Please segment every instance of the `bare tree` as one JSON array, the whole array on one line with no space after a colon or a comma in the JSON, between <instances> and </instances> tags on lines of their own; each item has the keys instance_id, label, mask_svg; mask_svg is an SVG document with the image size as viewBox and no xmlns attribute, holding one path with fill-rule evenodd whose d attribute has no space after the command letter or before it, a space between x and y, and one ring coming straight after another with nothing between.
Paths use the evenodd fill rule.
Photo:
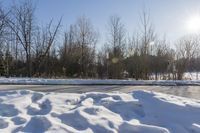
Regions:
<instances>
[{"instance_id":1,"label":"bare tree","mask_svg":"<svg viewBox=\"0 0 200 133\"><path fill-rule=\"evenodd\" d=\"M165 37L162 39L157 40L159 39L157 39L154 44L153 51L153 55L151 55L152 59L151 57L151 63L150 67L151 71L155 76L156 81L158 79L165 79L170 78L168 74L169 73L173 71L169 70L168 70L170 66L173 62L174 61L174 57L168 42L167 42Z\"/></svg>"},{"instance_id":2,"label":"bare tree","mask_svg":"<svg viewBox=\"0 0 200 133\"><path fill-rule=\"evenodd\" d=\"M9 31L7 21L10 11L5 11L1 5L0 10L0 57L1 55L0 60L1 64L4 70L3 71L1 74L3 74L3 75L8 77L9 75L9 69L11 53L10 52L10 43L12 40L10 39L10 35L13 35L10 33L10 29Z\"/></svg>"},{"instance_id":3,"label":"bare tree","mask_svg":"<svg viewBox=\"0 0 200 133\"><path fill-rule=\"evenodd\" d=\"M12 14L8 21L7 21L9 26L15 34L17 39L23 47L25 52L26 58L27 76L29 76L30 77L32 73L31 66L31 52L33 44L34 28L34 14L35 8L31 1L27 0L29 1L25 1L19 5L17 5L15 4L12 8L11 14Z\"/></svg>"},{"instance_id":4,"label":"bare tree","mask_svg":"<svg viewBox=\"0 0 200 133\"><path fill-rule=\"evenodd\" d=\"M155 34L155 33L152 23L150 19L150 16L144 9L140 17L140 27L141 35L140 33L141 37L141 55L143 58L143 63L142 68L143 66L143 73L142 71L143 77L144 79L148 79L149 69L149 62L150 64L148 57L148 56L150 53L151 48L150 43L154 43L156 35Z\"/></svg>"},{"instance_id":5,"label":"bare tree","mask_svg":"<svg viewBox=\"0 0 200 133\"><path fill-rule=\"evenodd\" d=\"M36 45L35 50L37 57L36 55L37 59L36 57L37 63L37 67L36 71L40 71L41 67L46 63L44 62L48 60L48 55L50 54L51 50L52 47L58 34L59 29L61 25L62 18L61 18L56 26L53 26L53 20L51 20L47 26L43 28L38 28L37 33L37 37L36 35L35 41Z\"/></svg>"},{"instance_id":6,"label":"bare tree","mask_svg":"<svg viewBox=\"0 0 200 133\"><path fill-rule=\"evenodd\" d=\"M141 46L140 47L141 43L140 37L138 33L135 34L130 38L129 39L127 47L127 52L128 54L125 60L126 71L127 70L129 74L129 75L131 78L135 78L137 80L141 78L142 66L141 67L142 63L140 50Z\"/></svg>"},{"instance_id":7,"label":"bare tree","mask_svg":"<svg viewBox=\"0 0 200 133\"><path fill-rule=\"evenodd\" d=\"M177 73L178 79L182 79L183 73L186 71L191 59L197 57L198 54L200 49L199 42L200 44L199 39L199 37L195 35L191 35L189 36L185 36L180 39L179 40L176 44L175 46L176 48L176 54L177 66L176 64L177 69Z\"/></svg>"},{"instance_id":8,"label":"bare tree","mask_svg":"<svg viewBox=\"0 0 200 133\"><path fill-rule=\"evenodd\" d=\"M75 31L77 42L80 46L81 50L81 58L80 62L81 66L81 76L83 77L88 76L88 73L90 69L90 67L92 67L91 69L93 69L92 65L94 64L95 58L94 59L95 55L96 43L97 43L98 35L96 31L94 30L93 26L90 21L89 19L84 16L83 16L79 18L78 19L75 25L75 27L76 31Z\"/></svg>"},{"instance_id":9,"label":"bare tree","mask_svg":"<svg viewBox=\"0 0 200 133\"><path fill-rule=\"evenodd\" d=\"M124 57L124 52L126 43L125 32L125 28L121 21L121 18L118 16L111 16L108 23L108 39L107 43L109 46L109 74L111 78L121 78L123 73L123 63L122 61Z\"/></svg>"}]
</instances>

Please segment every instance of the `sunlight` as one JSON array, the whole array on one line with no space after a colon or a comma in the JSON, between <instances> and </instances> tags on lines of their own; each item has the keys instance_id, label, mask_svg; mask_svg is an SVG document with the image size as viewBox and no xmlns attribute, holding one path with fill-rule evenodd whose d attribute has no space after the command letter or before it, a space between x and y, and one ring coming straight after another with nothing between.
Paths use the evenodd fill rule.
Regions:
<instances>
[{"instance_id":1,"label":"sunlight","mask_svg":"<svg viewBox=\"0 0 200 133\"><path fill-rule=\"evenodd\" d=\"M191 16L188 20L187 22L187 26L186 24L188 30L190 31L188 32L196 33L200 31L200 16L198 15L193 15L195 16Z\"/></svg>"}]
</instances>

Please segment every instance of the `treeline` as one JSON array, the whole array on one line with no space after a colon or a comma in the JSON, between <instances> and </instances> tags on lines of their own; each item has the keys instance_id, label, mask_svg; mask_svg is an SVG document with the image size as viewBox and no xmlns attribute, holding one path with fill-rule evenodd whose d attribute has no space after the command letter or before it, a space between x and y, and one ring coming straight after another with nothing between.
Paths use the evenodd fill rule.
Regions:
<instances>
[{"instance_id":1,"label":"treeline","mask_svg":"<svg viewBox=\"0 0 200 133\"><path fill-rule=\"evenodd\" d=\"M105 38L105 42L100 41L100 35L91 22L86 16L79 17L75 23L70 25L66 31L62 35L62 18L56 22L52 20L44 26L38 24L35 14L36 6L30 1L25 1L18 4L14 4L9 8L4 9L2 5L0 11L0 75L9 77L12 76L42 77L77 78L104 78L121 79L125 78L144 79L182 79L184 72L189 71L199 71L200 67L200 61L199 50L200 38L196 35L189 35L181 38L173 45L168 42L164 37L160 38L156 33L148 13L144 11L140 15L138 30L134 32L134 34L130 36L125 27L120 17L116 16L110 16L106 25L108 31L104 34ZM102 48L97 48L97 45L102 45Z\"/></svg>"}]
</instances>

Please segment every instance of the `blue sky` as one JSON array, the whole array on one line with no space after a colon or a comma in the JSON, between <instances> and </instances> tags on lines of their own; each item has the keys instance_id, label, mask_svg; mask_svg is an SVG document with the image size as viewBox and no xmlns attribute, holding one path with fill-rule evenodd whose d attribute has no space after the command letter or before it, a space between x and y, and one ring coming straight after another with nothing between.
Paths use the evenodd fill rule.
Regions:
<instances>
[{"instance_id":1,"label":"blue sky","mask_svg":"<svg viewBox=\"0 0 200 133\"><path fill-rule=\"evenodd\" d=\"M176 40L182 36L189 33L187 29L185 28L185 24L189 17L195 14L200 14L200 0L33 0L37 5L36 13L37 19L40 24L44 24L50 21L53 17L55 21L63 16L62 28L64 29L72 23L76 21L77 17L84 15L90 18L95 28L97 28L102 38L106 32L106 26L109 16L113 15L117 15L121 17L122 21L125 25L128 32L131 34L138 28L139 19L139 15L142 10L144 6L150 11L151 19L153 23L158 36L162 37L162 36L166 35L166 38L172 41L172 42ZM7 0L2 3L10 4L12 0Z\"/></svg>"}]
</instances>

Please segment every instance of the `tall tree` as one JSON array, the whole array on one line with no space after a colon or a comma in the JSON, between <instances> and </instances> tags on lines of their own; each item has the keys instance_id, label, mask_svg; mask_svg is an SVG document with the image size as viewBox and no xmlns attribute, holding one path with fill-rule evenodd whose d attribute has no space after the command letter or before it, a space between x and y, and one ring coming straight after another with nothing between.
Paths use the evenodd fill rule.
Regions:
<instances>
[{"instance_id":1,"label":"tall tree","mask_svg":"<svg viewBox=\"0 0 200 133\"><path fill-rule=\"evenodd\" d=\"M19 41L23 48L25 52L26 58L26 66L27 70L26 71L28 76L30 77L32 74L31 70L32 68L31 56L31 52L33 45L34 30L35 26L34 23L35 23L34 19L35 19L34 15L35 7L31 1L29 0L23 2L18 5L16 4L12 7L11 16L9 20L8 21L9 26L15 34L17 39Z\"/></svg>"},{"instance_id":2,"label":"tall tree","mask_svg":"<svg viewBox=\"0 0 200 133\"><path fill-rule=\"evenodd\" d=\"M150 15L146 12L148 11L143 10L143 11L140 16L140 27L141 35L140 33L141 37L141 55L143 59L142 58L143 62L143 66L142 64L143 72L142 70L143 79L148 79L149 73L149 63L150 63L148 58L151 53L150 54L151 48L151 43L154 43L155 39L155 33L152 23L150 19Z\"/></svg>"},{"instance_id":3,"label":"tall tree","mask_svg":"<svg viewBox=\"0 0 200 133\"><path fill-rule=\"evenodd\" d=\"M35 50L37 54L36 63L37 61L37 67L36 71L40 73L42 66L44 71L44 66L47 65L49 58L50 53L52 52L51 49L54 51L53 45L55 41L56 37L58 37L59 28L61 27L62 18L61 17L59 21L54 27L53 22L53 20L51 20L47 26L43 28L39 28L37 34L38 32L36 39L35 38L36 45Z\"/></svg>"},{"instance_id":4,"label":"tall tree","mask_svg":"<svg viewBox=\"0 0 200 133\"><path fill-rule=\"evenodd\" d=\"M95 60L95 52L97 40L98 38L97 33L94 29L92 24L91 23L89 19L84 16L83 16L79 18L78 19L75 25L76 31L76 36L77 42L80 46L81 50L81 58L80 62L81 66L81 76L83 77L87 77L89 73L93 75L95 73L91 72L94 71L94 67L93 67Z\"/></svg>"},{"instance_id":5,"label":"tall tree","mask_svg":"<svg viewBox=\"0 0 200 133\"><path fill-rule=\"evenodd\" d=\"M125 34L125 28L122 22L121 23L121 18L118 16L112 16L109 18L108 27L108 38L107 43L109 46L109 74L110 78L121 78L123 73L124 68L123 63L124 53L126 41Z\"/></svg>"}]
</instances>

